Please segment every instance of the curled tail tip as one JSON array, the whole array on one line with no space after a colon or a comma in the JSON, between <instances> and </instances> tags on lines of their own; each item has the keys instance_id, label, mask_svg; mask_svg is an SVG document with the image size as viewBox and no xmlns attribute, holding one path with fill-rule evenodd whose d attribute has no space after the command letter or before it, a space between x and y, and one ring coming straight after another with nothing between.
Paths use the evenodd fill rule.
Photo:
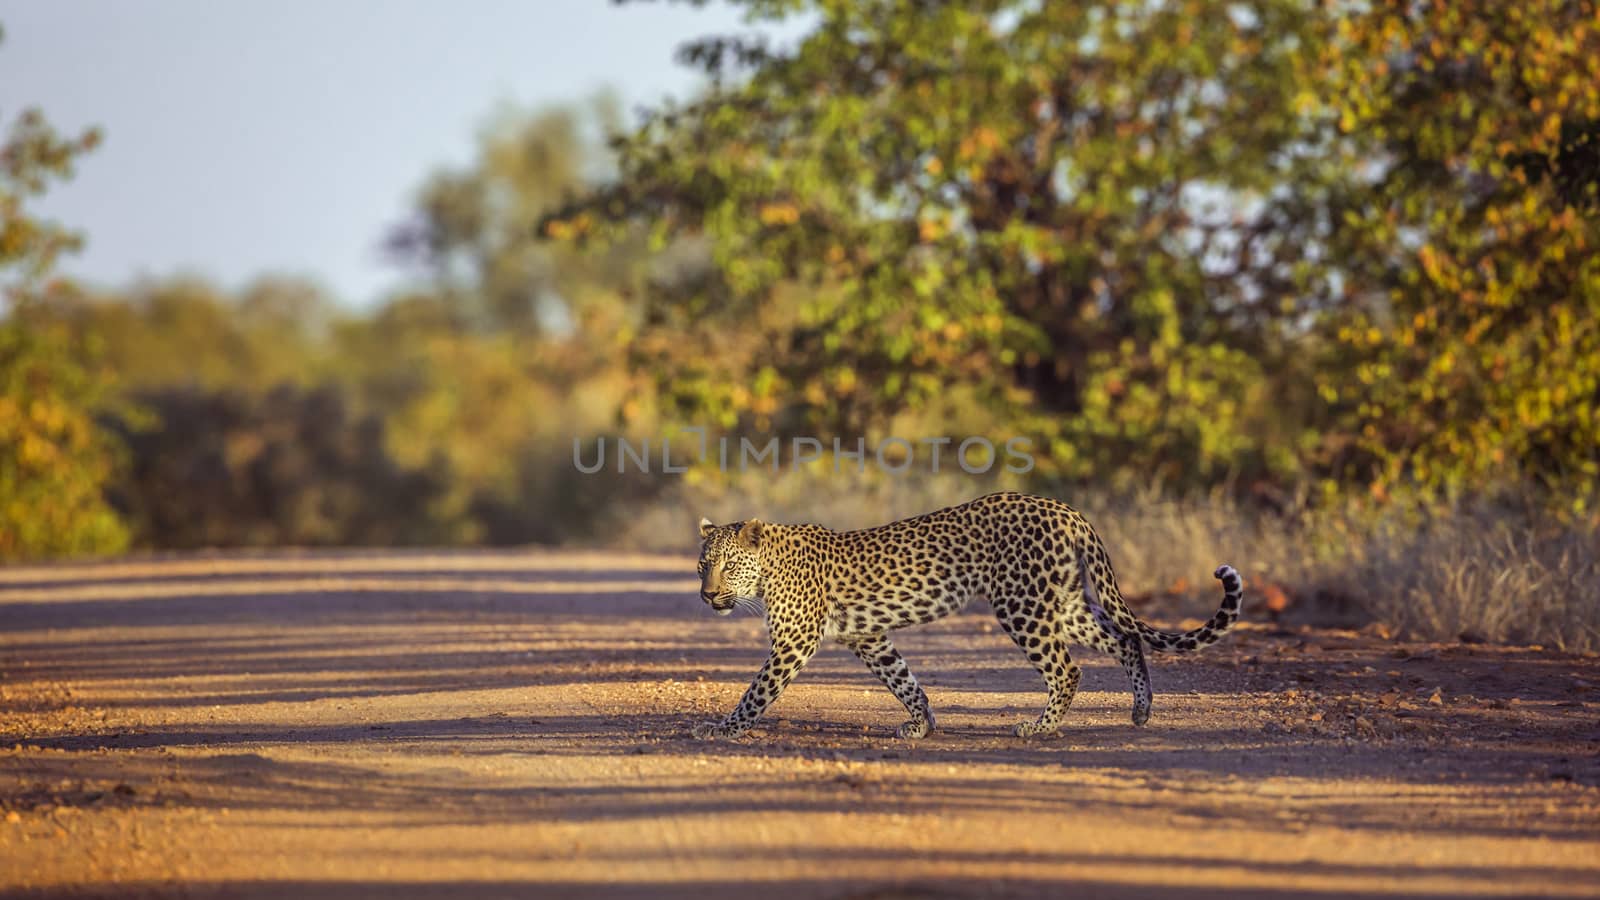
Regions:
<instances>
[{"instance_id":1,"label":"curled tail tip","mask_svg":"<svg viewBox=\"0 0 1600 900\"><path fill-rule=\"evenodd\" d=\"M1224 595L1221 606L1215 615L1205 624L1198 628L1182 633L1163 632L1142 623L1138 625L1141 637L1155 650L1185 652L1197 650L1215 643L1230 630L1238 618L1243 591L1241 577L1232 566L1224 564L1217 567L1213 575L1223 583Z\"/></svg>"},{"instance_id":2,"label":"curled tail tip","mask_svg":"<svg viewBox=\"0 0 1600 900\"><path fill-rule=\"evenodd\" d=\"M1224 589L1224 596L1219 615L1229 617L1223 624L1223 628L1230 627L1232 623L1231 619L1238 613L1243 592L1242 579L1236 570L1230 565L1222 564L1215 571L1214 575L1221 582Z\"/></svg>"},{"instance_id":3,"label":"curled tail tip","mask_svg":"<svg viewBox=\"0 0 1600 900\"><path fill-rule=\"evenodd\" d=\"M1236 569L1229 565L1223 563L1215 571L1214 575L1221 583L1227 598L1236 598L1243 592L1243 581Z\"/></svg>"}]
</instances>

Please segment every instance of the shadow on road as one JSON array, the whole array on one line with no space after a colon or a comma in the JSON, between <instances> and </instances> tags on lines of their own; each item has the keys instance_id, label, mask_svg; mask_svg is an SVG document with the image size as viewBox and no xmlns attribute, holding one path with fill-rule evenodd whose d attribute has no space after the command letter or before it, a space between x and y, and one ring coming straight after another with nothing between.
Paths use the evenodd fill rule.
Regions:
<instances>
[{"instance_id":1,"label":"shadow on road","mask_svg":"<svg viewBox=\"0 0 1600 900\"><path fill-rule=\"evenodd\" d=\"M8 712L0 737L0 807L21 814L177 810L307 816L330 809L392 829L631 826L668 818L1061 815L1175 823L1187 828L1292 833L1321 829L1378 836L1593 842L1571 790L1600 797L1600 731L1590 699L1596 660L1527 649L1394 643L1355 633L1245 629L1201 657L1152 657L1158 718L1145 730L1127 723L1128 691L1119 668L1095 654L1082 654L1087 676L1070 721L1057 738L1018 741L1008 725L1036 713L1042 684L986 613L950 617L898 640L941 714L941 729L915 744L889 739L901 711L848 652L825 650L753 736L710 744L688 740L687 727L732 704L765 654L761 622L707 617L673 561L636 561L625 573L481 560L457 572L351 564L318 574L300 559L285 572L253 559L215 575L198 566L164 580L158 564L0 581L0 679ZM1251 885L1285 871L1352 884L1383 878L1408 896L1427 897L1436 878L1474 878L1475 867L1293 861L1241 862L1228 853L1045 854L988 847L977 833L971 845L942 847L926 859L957 874L865 886L851 878L784 879L783 896L834 897L1056 896L1287 896L1276 889L1244 886L1213 891L1027 873L1083 866L1236 871ZM192 896L748 896L750 884L684 875L660 880L621 874L612 882L494 879L455 882L256 880L185 883ZM540 774L583 760L613 774L645 760L670 773L701 766L694 778L483 779L481 767ZM835 866L870 867L893 849L787 846L784 858L824 872ZM651 853L635 846L587 846L584 859L635 873ZM508 868L563 860L560 846L480 851ZM1495 864L1502 874L1576 884L1593 870ZM722 845L677 851L671 862L714 865L719 854L761 855L761 846ZM966 869L1020 873L1000 879L962 877Z\"/></svg>"}]
</instances>

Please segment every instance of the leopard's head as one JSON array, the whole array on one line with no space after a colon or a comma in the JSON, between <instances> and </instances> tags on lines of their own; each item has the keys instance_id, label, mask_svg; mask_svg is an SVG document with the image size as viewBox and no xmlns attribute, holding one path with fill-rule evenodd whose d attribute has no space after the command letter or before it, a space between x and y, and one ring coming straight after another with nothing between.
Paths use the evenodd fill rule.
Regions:
<instances>
[{"instance_id":1,"label":"leopard's head","mask_svg":"<svg viewBox=\"0 0 1600 900\"><path fill-rule=\"evenodd\" d=\"M727 615L734 609L737 600L757 598L759 591L759 563L764 525L758 519L718 526L703 518L699 526L702 548L698 564L698 571L702 582L701 597L719 615Z\"/></svg>"}]
</instances>

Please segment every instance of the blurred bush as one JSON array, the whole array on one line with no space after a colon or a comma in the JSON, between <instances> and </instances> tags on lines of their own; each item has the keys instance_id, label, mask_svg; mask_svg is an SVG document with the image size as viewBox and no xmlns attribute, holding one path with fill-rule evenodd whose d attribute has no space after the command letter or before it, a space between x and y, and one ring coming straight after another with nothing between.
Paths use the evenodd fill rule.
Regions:
<instances>
[{"instance_id":1,"label":"blurred bush","mask_svg":"<svg viewBox=\"0 0 1600 900\"><path fill-rule=\"evenodd\" d=\"M260 394L178 387L139 392L135 399L155 419L153 427L122 427L121 434L133 462L112 495L137 536L147 544L163 547L385 545L454 543L465 525L438 509L449 488L448 470L441 466L408 469L397 465L387 453L381 419L352 414L340 390L329 387L306 389L284 385Z\"/></svg>"},{"instance_id":2,"label":"blurred bush","mask_svg":"<svg viewBox=\"0 0 1600 900\"><path fill-rule=\"evenodd\" d=\"M116 552L128 546L128 530L106 501L105 488L116 472L120 449L110 434L99 427L94 414L107 405L107 382L84 349L61 330L16 317L0 324L0 562L43 557L67 557Z\"/></svg>"},{"instance_id":3,"label":"blurred bush","mask_svg":"<svg viewBox=\"0 0 1600 900\"><path fill-rule=\"evenodd\" d=\"M77 235L33 216L23 205L44 191L50 180L69 177L76 159L99 143L98 133L90 130L77 137L61 137L37 111L29 110L12 122L0 147L0 309L6 316L0 323L0 560L115 552L127 546L127 531L104 499L104 488L116 470L118 450L113 439L96 425L95 417L115 404L114 386L100 364L95 337L78 338L40 312L50 295L61 289L49 279L57 257L81 243Z\"/></svg>"}]
</instances>

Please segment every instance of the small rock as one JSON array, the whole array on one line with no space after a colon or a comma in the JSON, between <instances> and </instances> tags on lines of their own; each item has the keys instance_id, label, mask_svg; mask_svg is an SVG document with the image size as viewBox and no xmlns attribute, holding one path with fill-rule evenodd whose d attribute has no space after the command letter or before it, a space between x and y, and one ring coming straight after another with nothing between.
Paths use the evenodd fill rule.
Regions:
<instances>
[{"instance_id":1,"label":"small rock","mask_svg":"<svg viewBox=\"0 0 1600 900\"><path fill-rule=\"evenodd\" d=\"M1437 706L1442 706L1444 701L1443 700L1441 689L1435 688L1429 696L1427 701L1430 705Z\"/></svg>"}]
</instances>

